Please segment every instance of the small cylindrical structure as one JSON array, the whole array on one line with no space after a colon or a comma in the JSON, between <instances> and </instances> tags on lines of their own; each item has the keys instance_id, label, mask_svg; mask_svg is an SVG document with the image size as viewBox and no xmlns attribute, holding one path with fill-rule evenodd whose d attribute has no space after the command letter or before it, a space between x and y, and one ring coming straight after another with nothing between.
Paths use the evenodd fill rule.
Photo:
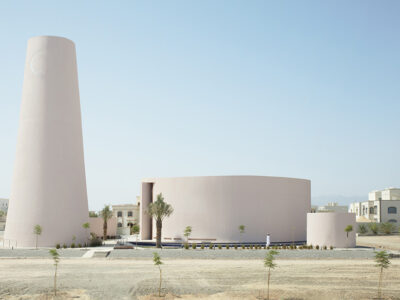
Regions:
<instances>
[{"instance_id":1,"label":"small cylindrical structure","mask_svg":"<svg viewBox=\"0 0 400 300\"><path fill-rule=\"evenodd\" d=\"M75 46L73 42L65 38L48 36L32 37L28 42L17 144L10 199L4 239L14 245L25 247L35 246L36 242L34 227L39 224L43 231L38 237L38 245L54 247L57 243L69 245L73 242L82 244L88 241L89 231L81 226L89 220L84 160L80 103Z\"/></svg>"},{"instance_id":2,"label":"small cylindrical structure","mask_svg":"<svg viewBox=\"0 0 400 300\"><path fill-rule=\"evenodd\" d=\"M326 212L322 213L307 213L307 244L316 246L317 245L321 247L325 246L329 247L331 246L339 248L351 248L356 246L356 217L354 213L341 213ZM352 231L347 233L345 230L347 226L352 226Z\"/></svg>"}]
</instances>

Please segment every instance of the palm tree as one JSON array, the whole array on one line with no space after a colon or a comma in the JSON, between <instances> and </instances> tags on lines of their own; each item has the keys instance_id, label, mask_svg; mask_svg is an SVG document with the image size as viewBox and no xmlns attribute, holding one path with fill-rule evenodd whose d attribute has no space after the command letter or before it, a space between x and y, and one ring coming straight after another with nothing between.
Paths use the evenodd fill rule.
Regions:
<instances>
[{"instance_id":1,"label":"palm tree","mask_svg":"<svg viewBox=\"0 0 400 300\"><path fill-rule=\"evenodd\" d=\"M107 237L107 224L108 220L112 217L112 212L109 205L105 205L105 207L100 211L100 215L103 219L104 220L103 227L103 241L105 241Z\"/></svg>"},{"instance_id":2,"label":"palm tree","mask_svg":"<svg viewBox=\"0 0 400 300\"><path fill-rule=\"evenodd\" d=\"M154 202L149 204L148 211L147 209L147 214L156 219L156 227L157 233L156 246L157 248L161 248L162 222L165 217L169 217L173 212L173 209L171 205L166 203L163 198L162 193L161 193L157 195L157 200Z\"/></svg>"},{"instance_id":3,"label":"palm tree","mask_svg":"<svg viewBox=\"0 0 400 300\"><path fill-rule=\"evenodd\" d=\"M348 225L347 227L346 225L345 231L347 235L347 239L348 237L349 232L351 232L353 231L353 226L352 225Z\"/></svg>"},{"instance_id":4,"label":"palm tree","mask_svg":"<svg viewBox=\"0 0 400 300\"><path fill-rule=\"evenodd\" d=\"M383 269L385 269L389 267L390 262L388 253L385 251L378 251L380 252L375 252L375 258L376 266L380 268L380 272L378 290L378 299L381 299L381 289L382 281Z\"/></svg>"},{"instance_id":5,"label":"palm tree","mask_svg":"<svg viewBox=\"0 0 400 300\"><path fill-rule=\"evenodd\" d=\"M274 250L269 250L264 260L264 266L269 269L268 270L267 289L267 299L269 300L269 293L270 277L271 269L274 269L276 266L275 262L274 264L275 256L280 252L278 252Z\"/></svg>"},{"instance_id":6,"label":"palm tree","mask_svg":"<svg viewBox=\"0 0 400 300\"><path fill-rule=\"evenodd\" d=\"M192 228L191 226L187 226L184 231L184 235L187 239L187 243L188 243L188 239L192 232Z\"/></svg>"},{"instance_id":7,"label":"palm tree","mask_svg":"<svg viewBox=\"0 0 400 300\"><path fill-rule=\"evenodd\" d=\"M35 247L37 250L38 240L38 236L41 235L42 231L42 227L39 225L35 225L34 228L34 233L36 236L36 242Z\"/></svg>"}]
</instances>

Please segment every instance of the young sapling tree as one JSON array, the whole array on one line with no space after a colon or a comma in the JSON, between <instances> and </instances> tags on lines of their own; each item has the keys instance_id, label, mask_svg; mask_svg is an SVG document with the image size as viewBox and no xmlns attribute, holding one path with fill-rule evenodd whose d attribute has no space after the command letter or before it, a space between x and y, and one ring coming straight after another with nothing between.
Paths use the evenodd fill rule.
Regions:
<instances>
[{"instance_id":1,"label":"young sapling tree","mask_svg":"<svg viewBox=\"0 0 400 300\"><path fill-rule=\"evenodd\" d=\"M347 239L350 231L351 233L353 230L353 226L351 225L347 225L345 229L346 235L347 233Z\"/></svg>"},{"instance_id":2,"label":"young sapling tree","mask_svg":"<svg viewBox=\"0 0 400 300\"><path fill-rule=\"evenodd\" d=\"M153 259L154 265L158 267L159 269L160 277L159 281L158 296L161 297L161 292L162 278L162 274L161 265L164 263L161 260L161 259L157 252L154 252L153 255Z\"/></svg>"},{"instance_id":3,"label":"young sapling tree","mask_svg":"<svg viewBox=\"0 0 400 300\"><path fill-rule=\"evenodd\" d=\"M33 230L36 237L35 242L35 247L37 250L38 242L38 236L41 235L42 231L42 227L41 226L37 224L37 225L34 226L34 230Z\"/></svg>"},{"instance_id":4,"label":"young sapling tree","mask_svg":"<svg viewBox=\"0 0 400 300\"><path fill-rule=\"evenodd\" d=\"M270 280L271 270L275 268L276 266L275 262L274 264L275 256L280 252L278 252L274 250L269 250L271 251L268 251L264 260L264 265L267 269L268 274L267 281L267 300L269 300L269 292Z\"/></svg>"},{"instance_id":5,"label":"young sapling tree","mask_svg":"<svg viewBox=\"0 0 400 300\"><path fill-rule=\"evenodd\" d=\"M376 265L374 265L380 269L378 288L378 299L382 299L381 296L381 289L383 273L383 270L389 267L390 263L389 256L387 252L385 251L378 251L380 252L375 252L375 259Z\"/></svg>"},{"instance_id":6,"label":"young sapling tree","mask_svg":"<svg viewBox=\"0 0 400 300\"><path fill-rule=\"evenodd\" d=\"M50 249L49 252L53 259L55 268L54 281L54 294L56 297L57 293L57 272L58 264L60 259L59 254L56 249Z\"/></svg>"}]
</instances>

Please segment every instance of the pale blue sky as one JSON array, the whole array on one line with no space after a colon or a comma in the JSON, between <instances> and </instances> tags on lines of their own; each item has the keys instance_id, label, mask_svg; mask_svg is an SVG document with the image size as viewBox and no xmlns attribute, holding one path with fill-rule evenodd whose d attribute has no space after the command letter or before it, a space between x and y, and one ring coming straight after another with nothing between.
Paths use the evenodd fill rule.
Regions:
<instances>
[{"instance_id":1,"label":"pale blue sky","mask_svg":"<svg viewBox=\"0 0 400 300\"><path fill-rule=\"evenodd\" d=\"M133 203L140 190L140 179L145 177L246 174L311 178L313 198L324 201L324 196L342 195L346 202L366 194L371 190L400 185L400 138L400 83L400 1L185 1L24 1L0 1L0 140L0 197L9 197L20 106L27 38L38 35L57 35L69 38L76 42L80 86L89 205L90 209L99 209L106 203Z\"/></svg>"}]
</instances>

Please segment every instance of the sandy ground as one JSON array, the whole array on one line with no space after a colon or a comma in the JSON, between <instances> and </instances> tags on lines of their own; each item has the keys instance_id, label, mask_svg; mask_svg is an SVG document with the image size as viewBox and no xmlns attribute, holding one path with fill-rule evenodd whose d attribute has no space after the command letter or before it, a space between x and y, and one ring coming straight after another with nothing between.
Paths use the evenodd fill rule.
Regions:
<instances>
[{"instance_id":1,"label":"sandy ground","mask_svg":"<svg viewBox=\"0 0 400 300\"><path fill-rule=\"evenodd\" d=\"M378 270L371 259L353 259L349 260L333 259L277 259L277 267L273 272L271 282L271 299L373 299L377 294ZM162 291L166 299L256 299L265 292L266 273L261 260L198 260L167 259L162 267L164 279ZM59 266L59 284L60 294L56 299L160 299L151 295L156 293L158 284L159 272L150 259L101 259L63 258ZM51 299L54 268L51 259L32 258L28 259L0 259L0 299ZM391 267L384 272L384 299L400 299L400 260L393 259Z\"/></svg>"},{"instance_id":2,"label":"sandy ground","mask_svg":"<svg viewBox=\"0 0 400 300\"><path fill-rule=\"evenodd\" d=\"M357 237L357 245L360 246L373 247L392 250L400 250L400 235L383 235L381 236L361 236Z\"/></svg>"}]
</instances>

